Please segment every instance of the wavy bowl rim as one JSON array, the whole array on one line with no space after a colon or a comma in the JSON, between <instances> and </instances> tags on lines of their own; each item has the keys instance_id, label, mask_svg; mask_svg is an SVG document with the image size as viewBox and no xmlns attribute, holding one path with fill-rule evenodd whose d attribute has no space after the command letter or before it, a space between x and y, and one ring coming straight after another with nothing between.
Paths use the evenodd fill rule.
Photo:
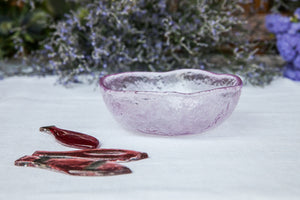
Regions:
<instances>
[{"instance_id":1,"label":"wavy bowl rim","mask_svg":"<svg viewBox=\"0 0 300 200\"><path fill-rule=\"evenodd\" d=\"M188 95L205 93L213 91L224 90L231 88L242 87L243 85L241 78L236 75L232 74L220 73L216 73L204 70L198 69L176 69L178 70L174 70L163 72L158 72L138 71L124 72L105 75L99 79L99 84L101 88L105 91L107 91L119 93L133 93L138 94L142 93L147 94L171 94ZM180 72L184 72L195 71L210 75L217 76L228 76L233 78L237 80L237 84L232 86L227 86L215 88L213 89L203 90L195 92L189 92L183 93L185 92L167 91L146 91L126 90L113 90L104 85L105 78L106 79L110 77L122 75L127 74L159 74L170 74Z\"/></svg>"}]
</instances>

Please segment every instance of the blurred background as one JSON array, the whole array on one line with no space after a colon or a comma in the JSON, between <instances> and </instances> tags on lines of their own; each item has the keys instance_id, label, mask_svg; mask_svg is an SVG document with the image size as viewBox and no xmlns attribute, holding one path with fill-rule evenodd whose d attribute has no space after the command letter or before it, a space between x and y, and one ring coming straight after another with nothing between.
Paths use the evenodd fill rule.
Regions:
<instances>
[{"instance_id":1,"label":"blurred background","mask_svg":"<svg viewBox=\"0 0 300 200\"><path fill-rule=\"evenodd\" d=\"M242 76L245 82L262 86L270 83L273 79L284 75L298 81L297 63L293 64L299 53L295 53L293 59L282 57L285 52L278 51L278 35L266 28L265 23L266 16L271 15L286 17L290 26L300 24L295 12L300 6L300 0L241 0L237 1L165 0L136 0L126 1L88 0L84 1L74 0L0 0L0 79L10 76L23 75L42 75L53 74L58 75L58 82L65 84L82 82L87 81L92 82L100 76L110 73L126 71L167 71L180 68L194 68L205 69L211 71L233 73ZM88 75L88 78L82 79L80 75ZM299 33L297 29L294 35ZM290 47L284 47L283 51ZM286 73L288 68L290 74Z\"/></svg>"}]
</instances>

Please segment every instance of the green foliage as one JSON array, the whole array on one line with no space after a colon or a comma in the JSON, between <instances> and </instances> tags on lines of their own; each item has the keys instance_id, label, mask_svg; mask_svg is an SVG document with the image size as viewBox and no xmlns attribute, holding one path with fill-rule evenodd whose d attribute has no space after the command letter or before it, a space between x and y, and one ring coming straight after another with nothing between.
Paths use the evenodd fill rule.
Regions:
<instances>
[{"instance_id":1,"label":"green foliage","mask_svg":"<svg viewBox=\"0 0 300 200\"><path fill-rule=\"evenodd\" d=\"M35 1L29 0L8 0L6 1L0 1L0 59L12 57L20 57L27 56L32 51L40 48L39 42L44 40L48 37L50 32L52 31L51 26L56 21L62 18L64 14L72 8L76 8L76 4L72 2L67 3L65 0L39 0Z\"/></svg>"},{"instance_id":2,"label":"green foliage","mask_svg":"<svg viewBox=\"0 0 300 200\"><path fill-rule=\"evenodd\" d=\"M49 20L49 16L43 10L39 9L31 10L30 6L26 5L21 2L13 1L1 1L0 4L0 58L13 56L17 53L21 56L25 54L31 50L37 48L37 42L45 38L42 36L45 35Z\"/></svg>"}]
</instances>

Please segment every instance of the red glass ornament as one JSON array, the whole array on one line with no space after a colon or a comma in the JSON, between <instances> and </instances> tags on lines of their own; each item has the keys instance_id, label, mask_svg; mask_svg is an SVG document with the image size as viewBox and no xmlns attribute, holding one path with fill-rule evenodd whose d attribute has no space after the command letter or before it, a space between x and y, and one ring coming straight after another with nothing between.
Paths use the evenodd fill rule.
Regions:
<instances>
[{"instance_id":1,"label":"red glass ornament","mask_svg":"<svg viewBox=\"0 0 300 200\"><path fill-rule=\"evenodd\" d=\"M115 161L126 161L139 160L143 159L148 158L148 154L143 152L139 152L130 150L116 149L85 149L87 150L66 151L37 151L33 153L33 156L38 156L57 157L68 157L87 158L96 160Z\"/></svg>"},{"instance_id":2,"label":"red glass ornament","mask_svg":"<svg viewBox=\"0 0 300 200\"><path fill-rule=\"evenodd\" d=\"M15 161L15 166L26 166L39 168L44 169L48 169L59 172L65 173L70 175L83 176L103 176L118 175L131 173L130 169L124 166L114 162L108 162L103 160L99 160L95 161L94 159L84 158L62 158L64 157L59 158L43 156L25 156Z\"/></svg>"},{"instance_id":3,"label":"red glass ornament","mask_svg":"<svg viewBox=\"0 0 300 200\"><path fill-rule=\"evenodd\" d=\"M41 127L40 130L41 132L45 132L51 134L55 137L58 142L66 146L74 148L85 149L91 149L98 148L100 144L99 145L99 141L96 138L89 135L73 131L62 129L58 128L54 126L44 126L46 127Z\"/></svg>"}]
</instances>

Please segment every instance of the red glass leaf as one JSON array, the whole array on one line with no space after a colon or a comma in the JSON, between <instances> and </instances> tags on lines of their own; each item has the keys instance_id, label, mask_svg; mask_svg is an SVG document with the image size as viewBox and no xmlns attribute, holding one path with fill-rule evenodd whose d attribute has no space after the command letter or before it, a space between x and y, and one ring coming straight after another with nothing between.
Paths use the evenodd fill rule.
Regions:
<instances>
[{"instance_id":1,"label":"red glass leaf","mask_svg":"<svg viewBox=\"0 0 300 200\"><path fill-rule=\"evenodd\" d=\"M62 144L66 146L75 148L84 149L91 149L98 148L99 146L99 142L96 138L86 134L81 133L68 130L61 129L54 126L45 126L47 127L42 127L41 126L40 131L48 133L53 135L56 139L58 141Z\"/></svg>"},{"instance_id":2,"label":"red glass leaf","mask_svg":"<svg viewBox=\"0 0 300 200\"><path fill-rule=\"evenodd\" d=\"M62 172L70 175L83 176L101 176L118 175L131 173L130 169L117 163L100 160L96 161L94 159L84 158L56 158L44 156L39 157L37 156L25 156L15 161L15 166L26 166L39 168L44 169L50 169L58 172Z\"/></svg>"},{"instance_id":3,"label":"red glass leaf","mask_svg":"<svg viewBox=\"0 0 300 200\"><path fill-rule=\"evenodd\" d=\"M33 167L38 167L39 165L40 164L33 162L35 161L40 158L37 156L24 156L15 161L15 165L18 166L23 166L28 167L26 166Z\"/></svg>"},{"instance_id":4,"label":"red glass leaf","mask_svg":"<svg viewBox=\"0 0 300 200\"><path fill-rule=\"evenodd\" d=\"M63 158L70 157L87 158L96 160L115 161L126 161L139 160L143 159L148 158L148 154L146 153L129 150L117 149L85 149L87 150L66 151L37 151L33 153L33 156L38 156L59 157L65 157Z\"/></svg>"}]
</instances>

